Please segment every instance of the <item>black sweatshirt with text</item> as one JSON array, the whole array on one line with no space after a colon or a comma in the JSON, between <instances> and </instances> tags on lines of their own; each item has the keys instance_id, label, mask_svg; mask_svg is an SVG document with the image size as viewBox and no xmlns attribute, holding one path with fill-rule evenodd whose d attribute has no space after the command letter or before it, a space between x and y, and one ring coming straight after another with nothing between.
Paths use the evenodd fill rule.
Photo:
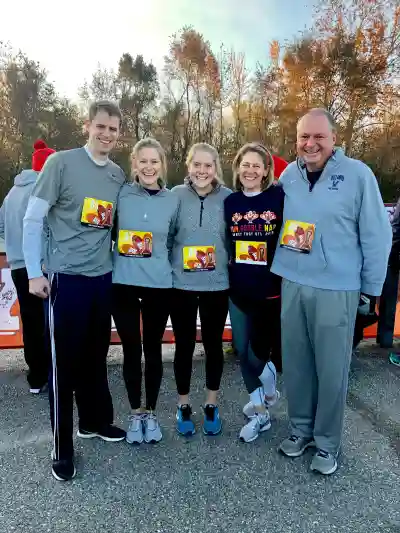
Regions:
<instances>
[{"instance_id":1,"label":"black sweatshirt with text","mask_svg":"<svg viewBox=\"0 0 400 533\"><path fill-rule=\"evenodd\" d=\"M282 224L284 200L284 191L279 185L272 185L266 190L255 196L247 196L242 192L236 192L226 197L224 205L225 215L230 247L229 277L232 300L262 300L280 295L281 285L281 278L269 271L273 260Z\"/></svg>"}]
</instances>

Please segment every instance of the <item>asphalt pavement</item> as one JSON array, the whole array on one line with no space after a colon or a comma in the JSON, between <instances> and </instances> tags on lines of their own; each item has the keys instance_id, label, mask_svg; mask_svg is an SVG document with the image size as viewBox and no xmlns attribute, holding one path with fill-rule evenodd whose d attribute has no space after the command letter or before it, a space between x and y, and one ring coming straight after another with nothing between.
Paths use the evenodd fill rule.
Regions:
<instances>
[{"instance_id":1,"label":"asphalt pavement","mask_svg":"<svg viewBox=\"0 0 400 533\"><path fill-rule=\"evenodd\" d=\"M98 440L76 441L77 477L70 483L56 482L50 473L51 436L49 430L47 400L45 396L31 397L27 391L21 352L0 352L0 523L4 532L111 533L282 533L366 533L400 533L400 370L388 364L386 353L366 344L353 360L340 468L333 476L325 477L310 472L311 451L296 459L288 459L277 453L277 447L288 431L284 385L281 380L283 399L272 411L273 427L252 444L243 444L237 438L244 421L241 408L247 399L237 362L228 357L223 380L220 409L224 424L223 433L217 437L205 437L200 430L204 380L204 363L200 354L194 365L192 400L198 431L192 438L182 438L175 433L175 412L176 400L170 349L166 348L164 377L159 404L159 416L165 437L160 444L132 447L125 442L112 444ZM127 426L128 404L122 380L119 347L114 347L110 359L109 374L118 425Z\"/></svg>"}]
</instances>

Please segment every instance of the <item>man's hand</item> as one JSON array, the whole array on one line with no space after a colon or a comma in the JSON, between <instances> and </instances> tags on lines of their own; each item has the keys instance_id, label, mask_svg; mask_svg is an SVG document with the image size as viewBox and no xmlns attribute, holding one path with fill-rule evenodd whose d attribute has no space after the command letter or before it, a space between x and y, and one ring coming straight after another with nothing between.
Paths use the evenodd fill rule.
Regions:
<instances>
[{"instance_id":1,"label":"man's hand","mask_svg":"<svg viewBox=\"0 0 400 533\"><path fill-rule=\"evenodd\" d=\"M34 295L43 299L47 299L50 294L50 286L49 282L46 277L42 276L42 277L33 278L29 280L29 292Z\"/></svg>"},{"instance_id":2,"label":"man's hand","mask_svg":"<svg viewBox=\"0 0 400 533\"><path fill-rule=\"evenodd\" d=\"M362 315L367 315L372 314L375 312L376 302L376 297L374 296L367 295L361 292L358 310L358 313Z\"/></svg>"}]
</instances>

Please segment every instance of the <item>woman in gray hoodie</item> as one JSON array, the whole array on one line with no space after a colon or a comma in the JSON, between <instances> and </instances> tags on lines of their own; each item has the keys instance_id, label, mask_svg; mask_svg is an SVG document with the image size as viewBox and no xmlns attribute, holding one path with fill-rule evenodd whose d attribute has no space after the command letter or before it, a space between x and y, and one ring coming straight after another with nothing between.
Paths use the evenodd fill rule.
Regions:
<instances>
[{"instance_id":1,"label":"woman in gray hoodie","mask_svg":"<svg viewBox=\"0 0 400 533\"><path fill-rule=\"evenodd\" d=\"M172 285L172 272L169 256L170 237L177 213L178 198L165 188L166 178L166 159L164 151L161 146L155 139L148 138L140 141L135 145L132 155L132 172L133 180L122 187L117 206L117 233L114 249L113 282L113 305L112 312L116 327L122 343L124 357L123 374L132 411L126 439L130 444L153 443L161 441L162 433L155 412L163 372L162 361L162 340L169 314L170 296ZM143 410L141 400L142 378L142 337L145 362L145 379L146 401Z\"/></svg>"},{"instance_id":2,"label":"woman in gray hoodie","mask_svg":"<svg viewBox=\"0 0 400 533\"><path fill-rule=\"evenodd\" d=\"M228 310L228 247L224 217L224 200L232 191L223 185L222 172L218 154L215 148L205 143L201 143L193 145L187 157L188 176L183 184L172 188L172 194L180 201L171 258L173 279L173 294L171 310L171 317L176 345L174 367L177 390L179 396L177 414L177 432L183 435L192 435L195 431L189 397L193 355L196 341L198 310L200 315L202 339L206 358L206 382L207 394L204 410L203 432L208 435L215 435L220 433L222 427L217 405L217 395L220 385L223 368L222 338Z\"/></svg>"}]
</instances>

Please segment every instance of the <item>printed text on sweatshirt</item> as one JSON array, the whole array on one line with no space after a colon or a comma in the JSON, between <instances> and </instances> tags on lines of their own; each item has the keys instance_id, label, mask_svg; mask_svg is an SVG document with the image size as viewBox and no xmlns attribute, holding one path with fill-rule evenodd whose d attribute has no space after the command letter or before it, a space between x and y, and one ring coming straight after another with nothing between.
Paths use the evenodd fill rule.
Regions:
<instances>
[{"instance_id":1,"label":"printed text on sweatshirt","mask_svg":"<svg viewBox=\"0 0 400 533\"><path fill-rule=\"evenodd\" d=\"M281 187L273 185L266 190L255 196L247 196L240 192L236 192L227 197L225 201L225 216L230 242L230 257L229 274L231 294L254 299L263 299L280 295L281 278L269 271L273 260L278 239L282 224L284 193Z\"/></svg>"}]
</instances>

